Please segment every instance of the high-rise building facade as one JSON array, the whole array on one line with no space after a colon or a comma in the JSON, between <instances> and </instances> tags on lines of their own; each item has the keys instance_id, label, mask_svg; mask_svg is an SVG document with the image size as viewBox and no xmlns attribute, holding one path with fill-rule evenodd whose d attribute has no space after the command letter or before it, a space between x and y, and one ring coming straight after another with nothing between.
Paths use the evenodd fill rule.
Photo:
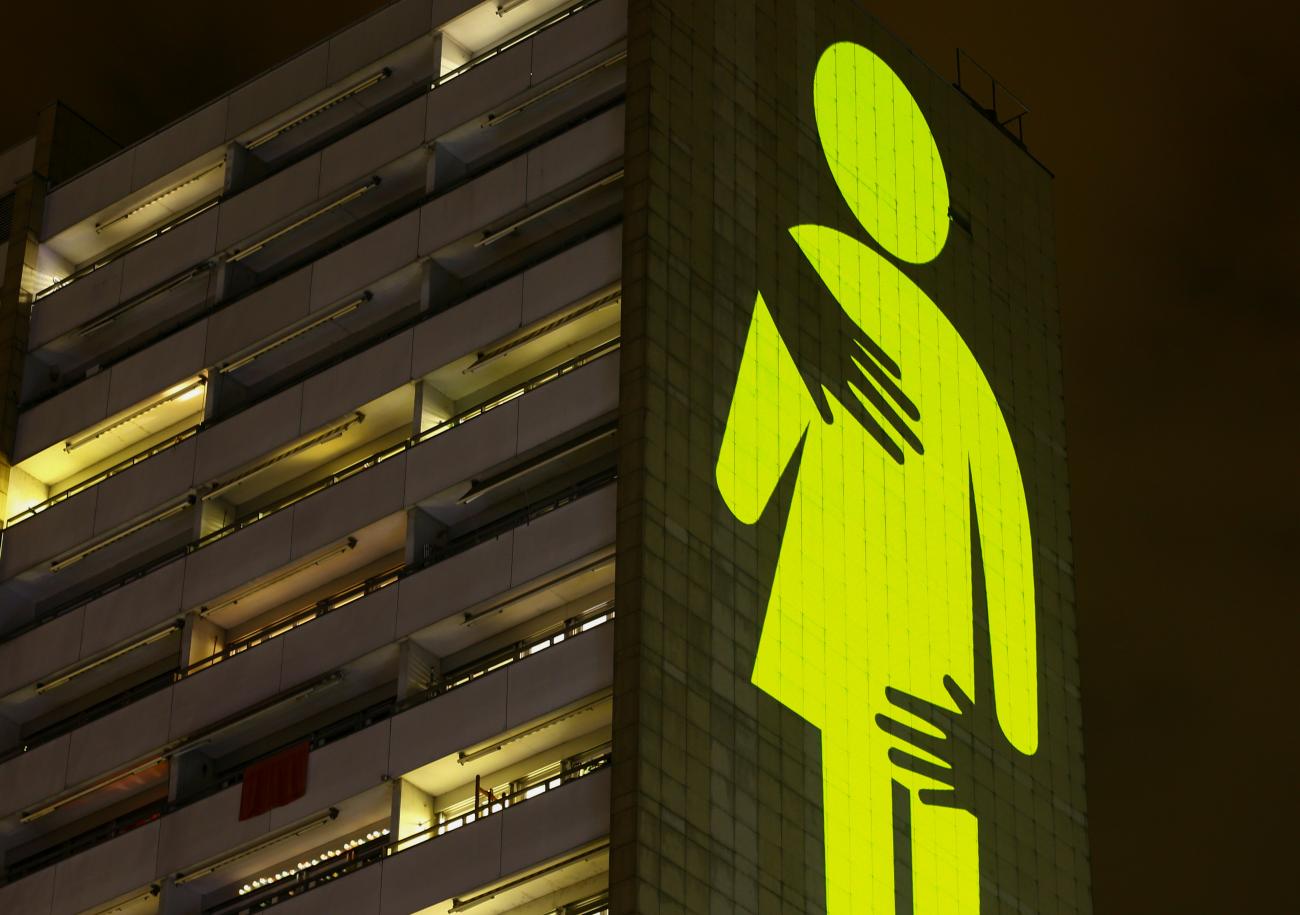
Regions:
<instances>
[{"instance_id":1,"label":"high-rise building facade","mask_svg":"<svg viewBox=\"0 0 1300 915\"><path fill-rule=\"evenodd\" d=\"M22 913L599 913L608 912L1079 913L1090 912L1049 175L981 109L918 62L851 0L793 4L627 0L400 0L153 135L105 158L102 138L68 111L51 108L34 140L0 156L0 316L5 523L0 550L0 911Z\"/></svg>"}]
</instances>

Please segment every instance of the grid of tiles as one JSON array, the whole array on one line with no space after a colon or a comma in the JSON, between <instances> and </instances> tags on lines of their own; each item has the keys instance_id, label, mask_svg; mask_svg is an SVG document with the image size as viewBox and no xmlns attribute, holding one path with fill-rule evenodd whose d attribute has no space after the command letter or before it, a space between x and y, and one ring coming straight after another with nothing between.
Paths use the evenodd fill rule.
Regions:
<instances>
[{"instance_id":1,"label":"grid of tiles","mask_svg":"<svg viewBox=\"0 0 1300 915\"><path fill-rule=\"evenodd\" d=\"M1082 746L1049 175L853 3L838 0L796 4L633 0L630 11L624 330L622 377L612 901L619 912L825 912L819 733L750 683L792 479L784 479L758 525L741 524L726 510L713 476L756 292L761 290L798 361L830 388L843 360L834 309L811 307L827 294L786 232L794 224L817 223L862 236L827 170L813 121L812 74L821 51L835 41L856 41L880 55L907 85L924 111L944 159L954 214L947 245L935 262L902 269L945 313L977 357L1002 406L1018 454L1033 532L1039 666L1040 745L1032 758L1002 751L997 730L974 721L957 731L959 763L980 818L981 910L987 912L1085 913L1090 911Z\"/></svg>"}]
</instances>

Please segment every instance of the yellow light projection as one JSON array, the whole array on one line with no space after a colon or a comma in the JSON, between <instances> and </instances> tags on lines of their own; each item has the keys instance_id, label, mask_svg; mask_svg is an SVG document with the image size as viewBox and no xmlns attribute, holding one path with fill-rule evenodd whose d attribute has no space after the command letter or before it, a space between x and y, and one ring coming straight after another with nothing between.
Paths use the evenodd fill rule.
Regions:
<instances>
[{"instance_id":1,"label":"yellow light projection","mask_svg":"<svg viewBox=\"0 0 1300 915\"><path fill-rule=\"evenodd\" d=\"M853 355L861 374L852 390L881 429L873 436L827 389L832 421L824 421L760 293L757 298L715 474L727 506L742 523L755 524L802 441L802 452L753 672L752 683L821 729L828 911L833 915L895 913L895 861L910 859L914 915L954 915L979 912L977 822L967 810L920 802L918 791L948 786L890 763L888 751L900 743L875 724L876 714L904 717L885 697L889 686L953 710L944 677L973 694L971 505L977 518L986 590L998 721L1012 745L1028 755L1036 751L1038 724L1033 571L1027 506L1013 442L994 394L973 354L938 307L902 272L862 242L825 226L792 227L791 235L843 309L895 364L890 366L859 345ZM886 64L864 47L842 42L827 49L815 70L814 103L818 132L835 181L862 227L897 258L922 264L938 255L947 237L948 191L936 143L915 100ZM911 848L895 848L893 784L909 789ZM913 717L908 723L925 734L940 734L932 725Z\"/></svg>"}]
</instances>

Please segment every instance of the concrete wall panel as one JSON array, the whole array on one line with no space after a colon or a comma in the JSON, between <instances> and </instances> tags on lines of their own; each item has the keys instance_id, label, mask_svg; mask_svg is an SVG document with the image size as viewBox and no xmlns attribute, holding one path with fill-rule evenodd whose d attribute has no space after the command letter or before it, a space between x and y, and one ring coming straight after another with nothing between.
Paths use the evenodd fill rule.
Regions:
<instances>
[{"instance_id":1,"label":"concrete wall panel","mask_svg":"<svg viewBox=\"0 0 1300 915\"><path fill-rule=\"evenodd\" d=\"M0 696L8 695L75 663L79 658L85 614L84 607L58 617L39 627L0 645Z\"/></svg>"},{"instance_id":2,"label":"concrete wall panel","mask_svg":"<svg viewBox=\"0 0 1300 915\"><path fill-rule=\"evenodd\" d=\"M120 258L41 299L32 306L29 346L34 351L59 336L99 315L118 302L120 297L124 259Z\"/></svg>"},{"instance_id":3,"label":"concrete wall panel","mask_svg":"<svg viewBox=\"0 0 1300 915\"><path fill-rule=\"evenodd\" d=\"M195 217L131 252L124 257L121 297L124 301L189 268L196 266L213 255L218 223L218 211L215 207Z\"/></svg>"},{"instance_id":4,"label":"concrete wall panel","mask_svg":"<svg viewBox=\"0 0 1300 915\"><path fill-rule=\"evenodd\" d=\"M176 560L141 578L108 593L85 606L85 623L81 649L83 658L92 655L127 639L157 628L180 613L185 560Z\"/></svg>"},{"instance_id":5,"label":"concrete wall panel","mask_svg":"<svg viewBox=\"0 0 1300 915\"><path fill-rule=\"evenodd\" d=\"M223 97L142 142L134 151L132 189L139 189L205 154L224 146L227 114L227 98Z\"/></svg>"},{"instance_id":6,"label":"concrete wall panel","mask_svg":"<svg viewBox=\"0 0 1300 915\"><path fill-rule=\"evenodd\" d=\"M270 829L274 831L287 827L311 815L362 793L381 784L384 775L388 770L389 722L385 721L327 745L310 753L306 795L270 812Z\"/></svg>"},{"instance_id":7,"label":"concrete wall panel","mask_svg":"<svg viewBox=\"0 0 1300 915\"><path fill-rule=\"evenodd\" d=\"M205 429L197 438L195 481L201 484L216 480L229 472L249 463L298 437L303 388L299 384Z\"/></svg>"},{"instance_id":8,"label":"concrete wall panel","mask_svg":"<svg viewBox=\"0 0 1300 915\"><path fill-rule=\"evenodd\" d=\"M199 321L114 365L109 373L110 385L107 410L111 414L123 411L195 375L205 367L206 321Z\"/></svg>"},{"instance_id":9,"label":"concrete wall panel","mask_svg":"<svg viewBox=\"0 0 1300 915\"><path fill-rule=\"evenodd\" d=\"M336 668L373 650L387 645L394 640L399 588L391 586L352 603L283 636L284 652L280 683L282 690Z\"/></svg>"},{"instance_id":10,"label":"concrete wall panel","mask_svg":"<svg viewBox=\"0 0 1300 915\"><path fill-rule=\"evenodd\" d=\"M154 877L161 823L155 821L63 861L56 866L55 889L52 915L77 915L93 909L95 905L137 889L144 890Z\"/></svg>"},{"instance_id":11,"label":"concrete wall panel","mask_svg":"<svg viewBox=\"0 0 1300 915\"><path fill-rule=\"evenodd\" d=\"M334 421L360 406L400 387L410 380L412 333L406 330L312 377L303 383L300 432L304 434Z\"/></svg>"},{"instance_id":12,"label":"concrete wall panel","mask_svg":"<svg viewBox=\"0 0 1300 915\"><path fill-rule=\"evenodd\" d=\"M500 876L502 818L493 816L421 844L387 859L383 865L380 915L409 915L422 910L434 903L467 892L492 881Z\"/></svg>"},{"instance_id":13,"label":"concrete wall panel","mask_svg":"<svg viewBox=\"0 0 1300 915\"><path fill-rule=\"evenodd\" d=\"M92 488L44 510L3 531L3 549L0 553L0 579L6 580L43 562L71 550L79 544L89 540L94 531L94 516L98 493Z\"/></svg>"},{"instance_id":14,"label":"concrete wall panel","mask_svg":"<svg viewBox=\"0 0 1300 915\"><path fill-rule=\"evenodd\" d=\"M532 45L531 40L512 48L435 90L430 94L424 135L426 140L435 140L454 128L482 116L493 108L524 93L529 88Z\"/></svg>"},{"instance_id":15,"label":"concrete wall panel","mask_svg":"<svg viewBox=\"0 0 1300 915\"><path fill-rule=\"evenodd\" d=\"M423 141L426 101L427 96L423 96L340 140L323 152L320 186L321 193L326 194L363 179L385 165L417 148Z\"/></svg>"},{"instance_id":16,"label":"concrete wall panel","mask_svg":"<svg viewBox=\"0 0 1300 915\"><path fill-rule=\"evenodd\" d=\"M272 123L262 125L265 121L290 119L285 110L298 106L306 99L326 88L329 46L322 44L295 57L261 77L235 91L229 98L229 109L226 132L228 138L235 138L256 126L273 127Z\"/></svg>"},{"instance_id":17,"label":"concrete wall panel","mask_svg":"<svg viewBox=\"0 0 1300 915\"><path fill-rule=\"evenodd\" d=\"M134 149L128 149L56 188L46 197L41 238L47 239L74 224L109 206L129 193L131 189Z\"/></svg>"},{"instance_id":18,"label":"concrete wall panel","mask_svg":"<svg viewBox=\"0 0 1300 915\"><path fill-rule=\"evenodd\" d=\"M394 273L415 260L419 229L419 216L412 213L384 226L320 260L314 265L310 305L312 311L338 303L344 297L362 290L368 284Z\"/></svg>"},{"instance_id":19,"label":"concrete wall panel","mask_svg":"<svg viewBox=\"0 0 1300 915\"><path fill-rule=\"evenodd\" d=\"M15 449L13 462L17 463L59 441L71 437L105 419L109 384L109 373L101 373L21 413L18 418Z\"/></svg>"},{"instance_id":20,"label":"concrete wall panel","mask_svg":"<svg viewBox=\"0 0 1300 915\"><path fill-rule=\"evenodd\" d=\"M71 735L64 735L0 764L0 816L21 811L63 790ZM502 718L504 711L504 683L502 689Z\"/></svg>"},{"instance_id":21,"label":"concrete wall panel","mask_svg":"<svg viewBox=\"0 0 1300 915\"><path fill-rule=\"evenodd\" d=\"M406 456L399 454L297 504L293 509L293 527L292 558L302 557L335 541L340 540L361 527L402 510Z\"/></svg>"},{"instance_id":22,"label":"concrete wall panel","mask_svg":"<svg viewBox=\"0 0 1300 915\"><path fill-rule=\"evenodd\" d=\"M241 299L213 314L208 320L208 339L205 360L209 365L216 365L243 349L277 335L282 329L306 317L311 284L312 267L305 267Z\"/></svg>"},{"instance_id":23,"label":"concrete wall panel","mask_svg":"<svg viewBox=\"0 0 1300 915\"><path fill-rule=\"evenodd\" d=\"M524 325L533 323L581 299L618 281L621 276L622 254L622 229L616 227L586 241L527 271L524 275L523 309L521 320Z\"/></svg>"},{"instance_id":24,"label":"concrete wall panel","mask_svg":"<svg viewBox=\"0 0 1300 915\"><path fill-rule=\"evenodd\" d=\"M0 911L25 915L48 915L52 906L56 872L55 868L50 867L39 871L16 882L8 884L0 889Z\"/></svg>"},{"instance_id":25,"label":"concrete wall panel","mask_svg":"<svg viewBox=\"0 0 1300 915\"><path fill-rule=\"evenodd\" d=\"M474 475L515 456L517 431L520 413L527 410L526 399L507 403L425 442L408 452L408 471L406 483L406 499L409 504L428 498L456 484L469 481Z\"/></svg>"},{"instance_id":26,"label":"concrete wall panel","mask_svg":"<svg viewBox=\"0 0 1300 915\"><path fill-rule=\"evenodd\" d=\"M368 67L390 52L410 42L428 35L431 27L432 0L402 0L376 12L329 41L328 82L335 83L361 69Z\"/></svg>"},{"instance_id":27,"label":"concrete wall panel","mask_svg":"<svg viewBox=\"0 0 1300 915\"><path fill-rule=\"evenodd\" d=\"M179 498L192 484L197 443L196 436L191 438L110 478L88 492L98 491L98 501L95 512L95 534L110 530L159 505Z\"/></svg>"},{"instance_id":28,"label":"concrete wall panel","mask_svg":"<svg viewBox=\"0 0 1300 915\"><path fill-rule=\"evenodd\" d=\"M395 779L424 765L494 736L505 729L507 688L506 676L494 673L420 705L391 719L390 767L389 772Z\"/></svg>"},{"instance_id":29,"label":"concrete wall panel","mask_svg":"<svg viewBox=\"0 0 1300 915\"><path fill-rule=\"evenodd\" d=\"M238 242L255 242L265 230L315 201L319 195L319 187L321 156L317 154L301 161L244 191L220 206L220 227L216 237L216 248L223 251Z\"/></svg>"},{"instance_id":30,"label":"concrete wall panel","mask_svg":"<svg viewBox=\"0 0 1300 915\"><path fill-rule=\"evenodd\" d=\"M509 588L514 532L508 532L497 538L479 545L405 579L400 583L396 634L399 638L460 612Z\"/></svg>"},{"instance_id":31,"label":"concrete wall panel","mask_svg":"<svg viewBox=\"0 0 1300 915\"><path fill-rule=\"evenodd\" d=\"M252 842L269 831L269 814L264 814L242 821L238 819L242 787L238 785L183 807L161 819L160 835L161 839L156 872L161 875L182 871L218 856L230 849Z\"/></svg>"},{"instance_id":32,"label":"concrete wall panel","mask_svg":"<svg viewBox=\"0 0 1300 915\"><path fill-rule=\"evenodd\" d=\"M562 642L507 668L508 694L506 728L516 727L611 685L613 681L613 651L614 627L607 624L576 637L571 637Z\"/></svg>"},{"instance_id":33,"label":"concrete wall panel","mask_svg":"<svg viewBox=\"0 0 1300 915\"><path fill-rule=\"evenodd\" d=\"M187 609L197 607L282 566L289 561L293 521L292 512L285 511L271 516L241 531L236 532L187 557L183 603Z\"/></svg>"},{"instance_id":34,"label":"concrete wall panel","mask_svg":"<svg viewBox=\"0 0 1300 915\"><path fill-rule=\"evenodd\" d=\"M625 127L625 107L619 106L583 123L528 154L528 199L530 203L584 177L590 172L619 158L623 151Z\"/></svg>"},{"instance_id":35,"label":"concrete wall panel","mask_svg":"<svg viewBox=\"0 0 1300 915\"><path fill-rule=\"evenodd\" d=\"M426 204L420 211L421 221L419 255L429 254L483 229L491 223L521 208L525 203L527 165L525 159L516 159Z\"/></svg>"},{"instance_id":36,"label":"concrete wall panel","mask_svg":"<svg viewBox=\"0 0 1300 915\"><path fill-rule=\"evenodd\" d=\"M546 792L502 813L501 873L504 877L609 835L610 822L610 770L606 768L567 785Z\"/></svg>"},{"instance_id":37,"label":"concrete wall panel","mask_svg":"<svg viewBox=\"0 0 1300 915\"><path fill-rule=\"evenodd\" d=\"M278 693L284 645L283 639L273 639L212 666L176 684L173 688L170 735L172 739L188 736L202 728L241 711Z\"/></svg>"},{"instance_id":38,"label":"concrete wall panel","mask_svg":"<svg viewBox=\"0 0 1300 915\"><path fill-rule=\"evenodd\" d=\"M518 448L521 453L547 442L581 425L617 409L619 392L619 353L614 353L586 365L528 394L521 402L518 432Z\"/></svg>"},{"instance_id":39,"label":"concrete wall panel","mask_svg":"<svg viewBox=\"0 0 1300 915\"><path fill-rule=\"evenodd\" d=\"M420 377L481 348L519 329L523 305L524 279L516 275L421 323L414 330L414 351L412 363L412 376Z\"/></svg>"},{"instance_id":40,"label":"concrete wall panel","mask_svg":"<svg viewBox=\"0 0 1300 915\"><path fill-rule=\"evenodd\" d=\"M527 582L548 571L587 555L613 543L615 534L616 486L608 486L558 510L550 512L516 531L515 557L511 586Z\"/></svg>"},{"instance_id":41,"label":"concrete wall panel","mask_svg":"<svg viewBox=\"0 0 1300 915\"><path fill-rule=\"evenodd\" d=\"M162 690L115 711L72 732L68 755L66 783L69 788L108 772L162 746L168 738L168 720L171 701L170 690Z\"/></svg>"},{"instance_id":42,"label":"concrete wall panel","mask_svg":"<svg viewBox=\"0 0 1300 915\"><path fill-rule=\"evenodd\" d=\"M626 37L628 17L627 0L602 0L604 1L540 34L534 39L533 70L534 84L547 80Z\"/></svg>"}]
</instances>

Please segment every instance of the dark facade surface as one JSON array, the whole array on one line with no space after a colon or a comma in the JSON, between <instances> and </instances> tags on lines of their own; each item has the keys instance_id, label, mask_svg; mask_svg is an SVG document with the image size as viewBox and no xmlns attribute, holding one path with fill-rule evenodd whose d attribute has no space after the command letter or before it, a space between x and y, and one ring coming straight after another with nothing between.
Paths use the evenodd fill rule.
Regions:
<instances>
[{"instance_id":1,"label":"dark facade surface","mask_svg":"<svg viewBox=\"0 0 1300 915\"><path fill-rule=\"evenodd\" d=\"M750 683L791 480L785 479L757 526L738 523L719 496L713 474L756 294L760 289L798 363L835 393L843 318L787 231L803 222L832 226L879 249L857 225L825 165L813 119L812 75L821 52L835 41L857 41L883 58L913 94L939 144L952 200L947 246L931 264L899 266L944 311L984 369L1012 433L1030 512L1037 602L1039 746L1032 758L1019 755L1001 738L993 711L987 633L975 593L976 709L955 731L958 790L979 818L981 912L1091 912L1060 355L1048 173L961 95L907 51L860 8L845 0L800 3L634 0L630 7L624 323L618 549L615 747L611 882L615 912L822 912L825 908L819 732Z\"/></svg>"}]
</instances>

